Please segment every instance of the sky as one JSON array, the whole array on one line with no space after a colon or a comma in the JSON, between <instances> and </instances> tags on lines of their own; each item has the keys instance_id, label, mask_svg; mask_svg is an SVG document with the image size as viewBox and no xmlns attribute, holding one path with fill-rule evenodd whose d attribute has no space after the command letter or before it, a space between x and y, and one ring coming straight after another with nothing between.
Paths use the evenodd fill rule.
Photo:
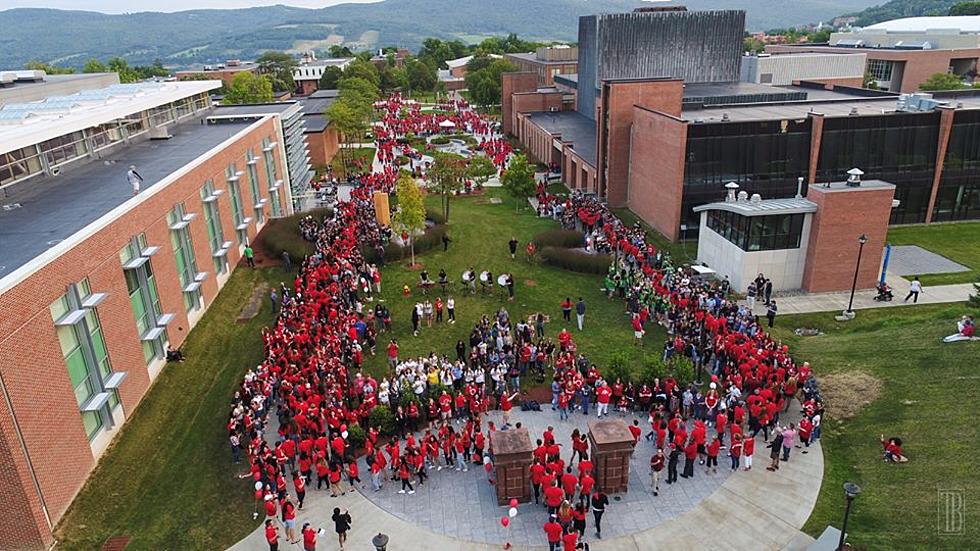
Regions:
<instances>
[{"instance_id":1,"label":"sky","mask_svg":"<svg viewBox=\"0 0 980 551\"><path fill-rule=\"evenodd\" d=\"M110 13L116 13L146 11L158 11L171 12L192 9L219 8L239 8L280 4L299 7L318 8L343 3L365 3L379 0L167 0L163 1L155 0L0 0L0 10L18 7L50 8L95 11Z\"/></svg>"}]
</instances>

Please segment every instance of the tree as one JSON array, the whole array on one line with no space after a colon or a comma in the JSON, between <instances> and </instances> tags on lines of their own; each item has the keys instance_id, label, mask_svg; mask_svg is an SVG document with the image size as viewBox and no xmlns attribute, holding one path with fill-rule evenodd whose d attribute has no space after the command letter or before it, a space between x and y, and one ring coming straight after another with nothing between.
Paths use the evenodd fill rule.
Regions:
<instances>
[{"instance_id":1,"label":"tree","mask_svg":"<svg viewBox=\"0 0 980 551\"><path fill-rule=\"evenodd\" d=\"M433 164L427 173L437 192L441 195L444 216L448 223L450 216L450 200L455 193L462 188L463 180L467 172L466 160L458 155L449 153L435 152Z\"/></svg>"},{"instance_id":2,"label":"tree","mask_svg":"<svg viewBox=\"0 0 980 551\"><path fill-rule=\"evenodd\" d=\"M241 104L264 103L271 102L275 99L272 84L267 76L254 74L246 71L236 74L228 91L224 98L223 103L232 104Z\"/></svg>"},{"instance_id":3,"label":"tree","mask_svg":"<svg viewBox=\"0 0 980 551\"><path fill-rule=\"evenodd\" d=\"M398 202L398 209L392 218L393 225L396 230L407 234L411 251L411 265L415 265L414 246L415 233L423 229L425 225L425 208L422 192L415 180L409 173L402 171L396 183L396 191Z\"/></svg>"},{"instance_id":4,"label":"tree","mask_svg":"<svg viewBox=\"0 0 980 551\"><path fill-rule=\"evenodd\" d=\"M134 69L130 67L125 59L117 56L109 59L106 65L109 72L114 72L118 74L121 83L131 83L140 80L138 73Z\"/></svg>"},{"instance_id":5,"label":"tree","mask_svg":"<svg viewBox=\"0 0 980 551\"><path fill-rule=\"evenodd\" d=\"M359 58L351 62L344 70L344 78L361 78L371 83L377 88L380 84L380 76L377 69L374 64Z\"/></svg>"},{"instance_id":6,"label":"tree","mask_svg":"<svg viewBox=\"0 0 980 551\"><path fill-rule=\"evenodd\" d=\"M434 66L420 60L416 59L408 62L406 66L406 75L408 87L410 91L419 92L428 92L432 91L437 81L437 74Z\"/></svg>"},{"instance_id":7,"label":"tree","mask_svg":"<svg viewBox=\"0 0 980 551\"><path fill-rule=\"evenodd\" d=\"M515 211L529 197L535 193L536 185L534 174L534 166L529 163L525 155L519 154L512 159L501 178L501 184L515 200Z\"/></svg>"},{"instance_id":8,"label":"tree","mask_svg":"<svg viewBox=\"0 0 980 551\"><path fill-rule=\"evenodd\" d=\"M283 52L275 51L266 51L255 60L258 66L259 73L268 77L268 78L275 92L293 91L296 87L293 77L293 71L298 65L297 60L290 55Z\"/></svg>"},{"instance_id":9,"label":"tree","mask_svg":"<svg viewBox=\"0 0 980 551\"><path fill-rule=\"evenodd\" d=\"M359 142L368 126L363 112L349 97L341 97L326 108L324 115L329 124L333 125L340 135L341 141L341 160L346 173L349 167L350 157L350 147L352 143Z\"/></svg>"},{"instance_id":10,"label":"tree","mask_svg":"<svg viewBox=\"0 0 980 551\"><path fill-rule=\"evenodd\" d=\"M342 45L338 45L334 44L336 45L331 45L328 49L328 53L329 57L334 58L344 58L353 57L354 55L350 48L346 46Z\"/></svg>"},{"instance_id":11,"label":"tree","mask_svg":"<svg viewBox=\"0 0 980 551\"><path fill-rule=\"evenodd\" d=\"M403 68L391 66L386 64L380 71L381 81L380 88L386 92L396 89L407 88L408 84L407 71Z\"/></svg>"},{"instance_id":12,"label":"tree","mask_svg":"<svg viewBox=\"0 0 980 551\"><path fill-rule=\"evenodd\" d=\"M467 64L466 86L470 91L470 95L475 103L486 108L501 103L501 73L517 70L511 63L503 59L495 59L477 56Z\"/></svg>"},{"instance_id":13,"label":"tree","mask_svg":"<svg viewBox=\"0 0 980 551\"><path fill-rule=\"evenodd\" d=\"M980 279L973 283L974 291L969 297L967 302L969 306L975 309L980 309Z\"/></svg>"},{"instance_id":14,"label":"tree","mask_svg":"<svg viewBox=\"0 0 980 551\"><path fill-rule=\"evenodd\" d=\"M976 1L964 1L951 6L948 12L950 16L977 15L980 15L980 2Z\"/></svg>"},{"instance_id":15,"label":"tree","mask_svg":"<svg viewBox=\"0 0 980 551\"><path fill-rule=\"evenodd\" d=\"M957 90L968 87L963 82L961 77L957 75L946 73L935 73L920 85L920 89L926 91Z\"/></svg>"},{"instance_id":16,"label":"tree","mask_svg":"<svg viewBox=\"0 0 980 551\"><path fill-rule=\"evenodd\" d=\"M85 73L102 73L107 72L107 68L102 62L94 58L87 61L83 67L82 72Z\"/></svg>"},{"instance_id":17,"label":"tree","mask_svg":"<svg viewBox=\"0 0 980 551\"><path fill-rule=\"evenodd\" d=\"M470 158L466 173L467 177L475 181L478 187L482 187L491 177L497 174L497 168L489 158L483 155L477 155Z\"/></svg>"},{"instance_id":18,"label":"tree","mask_svg":"<svg viewBox=\"0 0 980 551\"><path fill-rule=\"evenodd\" d=\"M25 63L24 68L28 70L40 70L52 75L61 74L71 74L75 73L75 69L73 68L58 67L53 65L36 60L32 60Z\"/></svg>"},{"instance_id":19,"label":"tree","mask_svg":"<svg viewBox=\"0 0 980 551\"><path fill-rule=\"evenodd\" d=\"M862 84L862 88L874 90L879 90L880 88L874 76L869 72L865 72Z\"/></svg>"},{"instance_id":20,"label":"tree","mask_svg":"<svg viewBox=\"0 0 980 551\"><path fill-rule=\"evenodd\" d=\"M336 66L327 66L318 83L318 89L328 90L337 88L338 82L343 77L343 70Z\"/></svg>"}]
</instances>

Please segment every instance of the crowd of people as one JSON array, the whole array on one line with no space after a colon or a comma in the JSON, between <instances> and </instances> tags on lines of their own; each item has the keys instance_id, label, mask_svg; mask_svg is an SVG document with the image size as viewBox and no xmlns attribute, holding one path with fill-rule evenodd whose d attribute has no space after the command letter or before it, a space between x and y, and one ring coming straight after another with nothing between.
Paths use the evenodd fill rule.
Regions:
<instances>
[{"instance_id":1,"label":"crowd of people","mask_svg":"<svg viewBox=\"0 0 980 551\"><path fill-rule=\"evenodd\" d=\"M367 306L381 287L381 270L363 257L361 246L383 252L391 230L376 223L371 195L376 190L391 191L398 173L388 162L383 170L358 176L349 201L338 202L330 218L303 220L300 231L316 246L316 253L305 259L291 286L282 288L276 325L264 331L265 361L247 372L233 399L227 429L236 462L244 450L258 503L262 503L274 536L281 521L290 541L295 541L295 510L301 509L309 484L338 496L361 485L358 457L366 457L372 488L380 492L387 481L398 482L399 493L413 494L432 468L466 471L473 465L484 464L491 484L494 431L510 429L510 413L518 402L521 379L531 373L539 382L551 378L552 406L562 420L593 405L596 415L638 413L647 417L646 441L651 442L651 491L658 496L661 470L666 468L668 485L677 481L677 465L683 457L682 479L695 476L694 461L717 473L719 455L726 449L732 470L751 468L757 434L761 433L771 451L771 471L789 458L798 441L803 447L819 437L823 408L808 364L794 362L786 346L772 339L751 310L729 298L725 290L692 277L648 241L641 227L625 225L595 198L575 193L565 198L546 197L549 210L565 227L583 230L595 249L615 252L606 285L609 296L624 300L631 327L641 338L648 324L660 324L668 331L662 359L684 356L710 379L705 387L682 383L669 376L640 384L604 379L600 369L581 352L567 328L552 338L544 336L545 314L514 320L505 308L480 319L454 352L434 351L423 358L401 358L395 338L385 348L391 373L379 381L360 370L364 353L374 353L379 334L390 330L391 314L383 305ZM537 499L543 499L551 514L544 528L549 542L575 546L585 532L585 512L593 512L597 536L608 498L597 489L582 434L573 440L567 465L561 448L545 433L538 444L530 474ZM380 145L395 136L436 131L443 119L476 134L493 133L493 126L471 111L457 110L455 115L424 113L395 95L380 104L383 132L375 132ZM387 443L368 421L374 409L385 404L394 416L395 434ZM510 152L504 141L488 138L481 146L488 155L504 164ZM779 422L797 396L804 416L797 424ZM355 429L364 432L364 450L353 449L350 436ZM503 418L499 429L484 416L489 409L499 409ZM581 331L586 305L580 297L574 305ZM644 431L636 420L629 428L638 444ZM420 323L430 324L426 301L421 303ZM568 321L573 303L569 297L560 306Z\"/></svg>"}]
</instances>

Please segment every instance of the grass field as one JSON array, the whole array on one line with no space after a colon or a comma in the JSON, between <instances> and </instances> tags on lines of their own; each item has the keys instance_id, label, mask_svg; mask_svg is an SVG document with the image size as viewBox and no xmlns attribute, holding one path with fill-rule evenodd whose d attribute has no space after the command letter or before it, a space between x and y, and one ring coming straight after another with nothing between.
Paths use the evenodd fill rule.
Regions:
<instances>
[{"instance_id":1,"label":"grass field","mask_svg":"<svg viewBox=\"0 0 980 551\"><path fill-rule=\"evenodd\" d=\"M557 222L533 216L528 208L516 214L513 200L499 189L490 189L485 196L452 199L448 234L452 240L448 252L438 249L417 257L434 281L443 267L458 289L455 293L457 320L456 325L438 324L423 329L419 337L412 337L410 306L421 299L416 287L419 277L417 270L410 270L404 265L389 265L382 269L384 299L392 314L394 333L400 345L401 358L426 354L433 351L454 357L455 344L459 338L467 342L469 333L480 316L496 312L503 305L515 320L540 311L550 316L551 321L546 327L546 335L553 337L564 327L574 328L574 315L571 324L562 324L560 303L568 295L574 302L581 295L587 304L585 332L573 332L579 348L601 367L606 364L616 351L624 351L637 367L648 353L659 356L662 349L664 332L658 327L648 331L643 348L633 345L632 333L622 300L615 298L608 301L600 290L602 283L600 276L575 273L524 260L523 248L536 233L558 227ZM471 265L477 272L488 268L495 276L507 272L513 273L515 282L515 302L507 302L505 288L496 287L496 297L459 293L461 273ZM383 334L379 338L378 355L366 359L367 368L374 374L384 373L387 368L383 351L391 335ZM513 235L520 242L517 259L510 260L507 243ZM401 295L401 288L405 283L413 289L413 295L407 299ZM427 197L429 207L438 207L439 197ZM488 204L487 197L502 197L503 204ZM438 287L428 294L431 301L441 294Z\"/></svg>"},{"instance_id":2,"label":"grass field","mask_svg":"<svg viewBox=\"0 0 980 551\"><path fill-rule=\"evenodd\" d=\"M278 268L252 270L243 267L235 271L203 319L192 329L183 348L188 358L184 363L169 363L124 426L57 527L58 549L98 550L110 536L125 535L132 538L128 550L166 550L221 549L243 537L259 524L251 519L252 502L250 484L237 479L238 468L232 466L224 428L227 418L227 406L246 369L262 361L261 328L271 323L273 317L267 300L263 300L261 314L244 324L234 322L254 287L264 281L277 286L285 274Z\"/></svg>"},{"instance_id":3,"label":"grass field","mask_svg":"<svg viewBox=\"0 0 980 551\"><path fill-rule=\"evenodd\" d=\"M888 233L888 241L893 245L916 245L941 255L970 268L970 271L945 274L924 274L919 276L925 286L976 282L980 276L980 222L937 224L897 227L891 228Z\"/></svg>"},{"instance_id":4,"label":"grass field","mask_svg":"<svg viewBox=\"0 0 980 551\"><path fill-rule=\"evenodd\" d=\"M375 155L375 148L371 147L354 148L346 153L350 155L349 162L351 169L354 173L359 173L365 171L369 171ZM333 174L340 179L346 177L346 171L344 167L343 159L344 151L340 151L332 160ZM357 164L358 160L362 165L362 169L357 169Z\"/></svg>"},{"instance_id":5,"label":"grass field","mask_svg":"<svg viewBox=\"0 0 980 551\"><path fill-rule=\"evenodd\" d=\"M971 548L980 537L975 472L976 445L980 440L975 405L980 399L977 370L980 342L944 344L939 339L955 331L955 321L968 310L961 304L893 308L861 311L854 322L836 323L830 313L782 317L775 334L790 346L795 358L812 362L831 408L850 408L870 386L863 385L850 395L836 393L834 404L830 388L856 382L855 373L865 373L880 381L880 396L845 422L830 415L821 440L826 461L824 479L817 505L804 530L817 537L829 523L840 528L843 511L843 482L852 480L863 488L852 508L849 540L859 549L906 549ZM963 490L966 503L965 534L941 538L937 531L938 491L942 489ZM879 437L900 436L911 462L899 465L882 463ZM791 329L804 326L820 328L826 334L815 337L797 337Z\"/></svg>"}]
</instances>

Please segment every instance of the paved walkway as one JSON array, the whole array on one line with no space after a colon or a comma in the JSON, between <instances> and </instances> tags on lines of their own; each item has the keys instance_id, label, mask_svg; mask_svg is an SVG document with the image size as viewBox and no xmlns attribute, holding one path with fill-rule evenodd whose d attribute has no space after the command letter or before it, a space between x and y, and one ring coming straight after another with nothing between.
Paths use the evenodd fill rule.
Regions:
<instances>
[{"instance_id":1,"label":"paved walkway","mask_svg":"<svg viewBox=\"0 0 980 551\"><path fill-rule=\"evenodd\" d=\"M850 291L827 293L815 293L796 296L776 297L779 315L837 311L841 312L847 308ZM880 302L873 300L877 293L874 289L855 291L853 310L901 306L911 304L903 301L908 292L910 282L896 274L889 272L886 278L896 298L890 302ZM961 284L926 287L918 298L918 304L933 304L963 302L967 300L974 290L972 284ZM764 315L765 309L763 302L756 300L755 312L760 315Z\"/></svg>"},{"instance_id":2,"label":"paved walkway","mask_svg":"<svg viewBox=\"0 0 980 551\"><path fill-rule=\"evenodd\" d=\"M642 439L632 460L629 493L614 496L603 522L605 539L595 539L590 514L586 539L595 551L636 551L660 548L683 549L803 549L814 540L798 531L809 516L819 492L823 470L823 459L819 444L812 445L807 455L796 449L778 472L765 471L767 453L759 436L753 471L732 473L726 468L728 458L722 457L718 475L705 475L702 467L697 465L695 478L669 486L662 482L659 497L650 494L647 463L654 446ZM499 518L506 514L506 507L498 507L482 467L476 466L465 474L447 469L429 471L430 479L413 495L397 494L397 486L389 481L378 494L367 488L333 499L327 491L308 490L306 506L297 517L298 528L306 521L327 531L320 541L320 549L337 549L330 519L334 506L349 510L354 520L346 549L372 551L370 540L379 531L391 536L389 551L426 549L467 550L500 549L505 540L513 543L515 549L546 549L542 526L547 515L542 507L523 503L508 529L500 527ZM572 426L585 426L587 418L579 412L562 424L547 405L542 412L514 412L512 421L522 420L535 436L548 424L555 426L558 441L567 445ZM235 551L263 551L267 549L261 527L231 548ZM280 549L300 548L282 543Z\"/></svg>"}]
</instances>

